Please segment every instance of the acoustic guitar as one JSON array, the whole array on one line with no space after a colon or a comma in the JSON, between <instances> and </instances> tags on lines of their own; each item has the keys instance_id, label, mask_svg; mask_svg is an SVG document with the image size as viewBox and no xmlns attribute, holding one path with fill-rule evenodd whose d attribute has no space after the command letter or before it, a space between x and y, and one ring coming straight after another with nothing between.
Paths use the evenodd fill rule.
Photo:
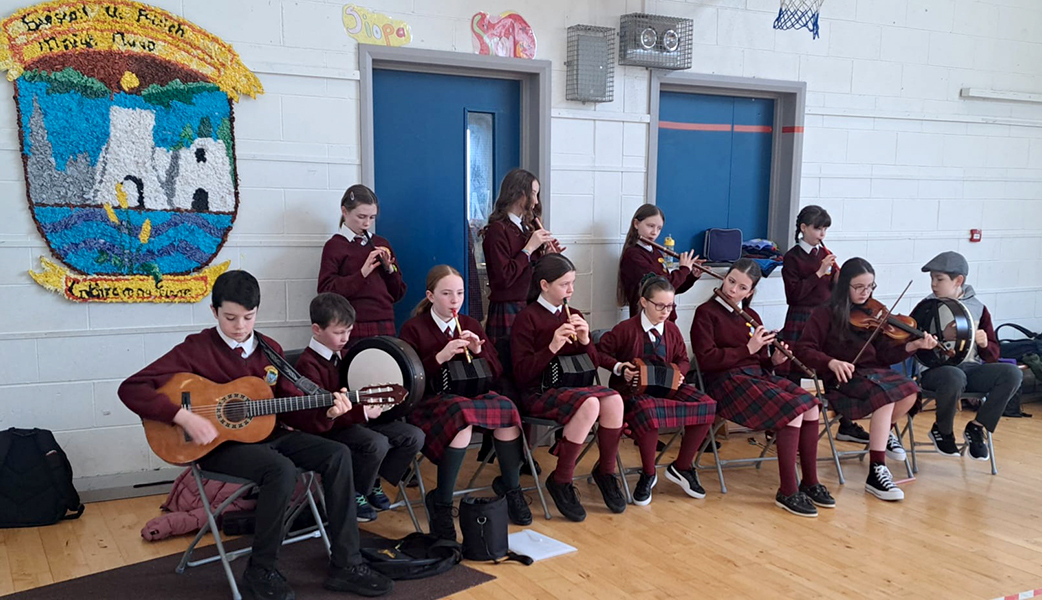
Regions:
<instances>
[{"instance_id":1,"label":"acoustic guitar","mask_svg":"<svg viewBox=\"0 0 1042 600\"><path fill-rule=\"evenodd\" d=\"M221 444L230 441L253 443L266 439L274 430L277 414L294 411L330 407L335 403L333 393L281 398L274 398L270 386L260 377L244 377L225 384L218 384L191 373L178 373L157 391L179 407L210 420L217 429L218 435L212 442L204 445L195 444L181 426L150 420L142 420L148 443L157 456L172 464L185 465L201 458ZM401 385L390 384L366 387L360 390L347 392L348 400L354 405L370 405L393 406L402 403L409 393Z\"/></svg>"}]
</instances>

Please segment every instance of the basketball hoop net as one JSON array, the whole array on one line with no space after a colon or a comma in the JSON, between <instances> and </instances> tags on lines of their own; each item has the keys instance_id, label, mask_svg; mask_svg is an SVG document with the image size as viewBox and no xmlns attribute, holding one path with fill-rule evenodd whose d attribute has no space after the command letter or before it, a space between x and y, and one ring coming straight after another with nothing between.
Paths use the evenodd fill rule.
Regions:
<instances>
[{"instance_id":1,"label":"basketball hoop net","mask_svg":"<svg viewBox=\"0 0 1042 600\"><path fill-rule=\"evenodd\" d=\"M812 33L815 40L819 37L819 11L824 0L781 0L781 6L773 27L780 30L806 28Z\"/></svg>"}]
</instances>

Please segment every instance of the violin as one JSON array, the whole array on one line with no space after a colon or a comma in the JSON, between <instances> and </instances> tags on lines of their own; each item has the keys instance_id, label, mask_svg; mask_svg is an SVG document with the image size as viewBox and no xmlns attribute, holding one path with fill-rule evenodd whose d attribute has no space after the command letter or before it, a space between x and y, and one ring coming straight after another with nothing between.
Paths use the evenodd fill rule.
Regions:
<instances>
[{"instance_id":1,"label":"violin","mask_svg":"<svg viewBox=\"0 0 1042 600\"><path fill-rule=\"evenodd\" d=\"M926 334L918 328L916 320L910 316L888 313L886 305L873 298L869 298L865 304L852 306L850 320L851 326L858 330L871 331L878 329L879 333L898 343L906 343L912 339L923 339ZM938 345L936 350L950 357L954 356L954 349ZM882 321L883 315L887 315L886 322Z\"/></svg>"}]
</instances>

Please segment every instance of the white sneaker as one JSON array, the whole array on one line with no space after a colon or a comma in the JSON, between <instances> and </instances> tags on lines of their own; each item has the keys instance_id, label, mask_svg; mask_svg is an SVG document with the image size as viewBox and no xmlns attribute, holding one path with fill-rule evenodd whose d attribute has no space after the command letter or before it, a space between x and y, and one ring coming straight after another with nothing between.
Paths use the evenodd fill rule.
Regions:
<instances>
[{"instance_id":1,"label":"white sneaker","mask_svg":"<svg viewBox=\"0 0 1042 600\"><path fill-rule=\"evenodd\" d=\"M884 464L876 464L871 466L869 475L865 487L866 491L882 500L889 501L899 501L904 499L904 492L894 484L890 471Z\"/></svg>"},{"instance_id":2,"label":"white sneaker","mask_svg":"<svg viewBox=\"0 0 1042 600\"><path fill-rule=\"evenodd\" d=\"M888 459L900 462L904 462L906 459L906 453L897 436L892 432L890 432L886 448L886 455Z\"/></svg>"}]
</instances>

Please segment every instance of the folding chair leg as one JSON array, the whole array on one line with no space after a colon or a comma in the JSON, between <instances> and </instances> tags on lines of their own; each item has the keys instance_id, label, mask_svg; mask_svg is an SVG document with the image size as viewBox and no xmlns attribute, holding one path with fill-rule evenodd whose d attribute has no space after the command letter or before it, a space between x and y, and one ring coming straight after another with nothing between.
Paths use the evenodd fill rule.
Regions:
<instances>
[{"instance_id":1,"label":"folding chair leg","mask_svg":"<svg viewBox=\"0 0 1042 600\"><path fill-rule=\"evenodd\" d=\"M494 443L492 448L488 451L475 472L467 483L466 489L472 489L474 486L478 478L485 468L496 456Z\"/></svg>"},{"instance_id":2,"label":"folding chair leg","mask_svg":"<svg viewBox=\"0 0 1042 600\"><path fill-rule=\"evenodd\" d=\"M626 471L621 459L621 455L617 454L617 466L620 478L621 478L623 487L625 494L627 503L633 504L633 497L625 475Z\"/></svg>"},{"instance_id":3,"label":"folding chair leg","mask_svg":"<svg viewBox=\"0 0 1042 600\"><path fill-rule=\"evenodd\" d=\"M917 461L916 443L914 435L913 418L910 414L907 418L906 430L908 434L909 443L909 447L906 452L910 451L911 455L911 461L912 471L915 475L919 472Z\"/></svg>"},{"instance_id":4,"label":"folding chair leg","mask_svg":"<svg viewBox=\"0 0 1042 600\"><path fill-rule=\"evenodd\" d=\"M407 491L407 482L404 480L398 483L400 497L404 500L404 505L416 531L422 533L423 531L417 518L410 499L409 499Z\"/></svg>"},{"instance_id":5,"label":"folding chair leg","mask_svg":"<svg viewBox=\"0 0 1042 600\"><path fill-rule=\"evenodd\" d=\"M840 485L845 485L845 479L840 460L839 455L831 429L831 424L828 418L827 410L823 405L821 412L824 422L826 435L828 439L833 459L837 472L838 478Z\"/></svg>"},{"instance_id":6,"label":"folding chair leg","mask_svg":"<svg viewBox=\"0 0 1042 600\"><path fill-rule=\"evenodd\" d=\"M674 432L669 440L663 448L657 455L655 461L657 465L661 463L662 458L665 453L671 449L676 440L681 438L684 430L681 428Z\"/></svg>"},{"instance_id":7,"label":"folding chair leg","mask_svg":"<svg viewBox=\"0 0 1042 600\"><path fill-rule=\"evenodd\" d=\"M993 443L992 433L990 431L986 431L987 440L987 444L989 452L989 456L992 476L997 475L997 467L994 448Z\"/></svg>"},{"instance_id":8,"label":"folding chair leg","mask_svg":"<svg viewBox=\"0 0 1042 600\"><path fill-rule=\"evenodd\" d=\"M906 449L906 457L904 461L909 479L914 479L915 475L912 464L908 456L908 452ZM892 423L892 428L895 432L896 435L900 436L901 432L900 427L896 423Z\"/></svg>"},{"instance_id":9,"label":"folding chair leg","mask_svg":"<svg viewBox=\"0 0 1042 600\"><path fill-rule=\"evenodd\" d=\"M206 495L202 478L197 467L193 467L192 471L196 482L203 508L207 518L207 525L202 528L193 543L184 555L181 562L175 571L182 574L190 557L191 552L208 529L213 535L220 560L231 589L233 600L242 600L235 578L230 567L230 563L214 515L210 506L210 501Z\"/></svg>"},{"instance_id":10,"label":"folding chair leg","mask_svg":"<svg viewBox=\"0 0 1042 600\"><path fill-rule=\"evenodd\" d=\"M523 447L526 461L527 461L533 475L534 483L540 503L544 511L545 520L551 520L552 516L549 510L540 478L536 473L534 459L523 426L521 432ZM536 442L538 443L538 433Z\"/></svg>"},{"instance_id":11,"label":"folding chair leg","mask_svg":"<svg viewBox=\"0 0 1042 600\"><path fill-rule=\"evenodd\" d=\"M322 517L311 490L311 485L313 482L313 478L309 483L309 487L306 491L306 499L318 528L319 535L326 549L327 555L331 556L331 545L324 523L323 525Z\"/></svg>"}]
</instances>

